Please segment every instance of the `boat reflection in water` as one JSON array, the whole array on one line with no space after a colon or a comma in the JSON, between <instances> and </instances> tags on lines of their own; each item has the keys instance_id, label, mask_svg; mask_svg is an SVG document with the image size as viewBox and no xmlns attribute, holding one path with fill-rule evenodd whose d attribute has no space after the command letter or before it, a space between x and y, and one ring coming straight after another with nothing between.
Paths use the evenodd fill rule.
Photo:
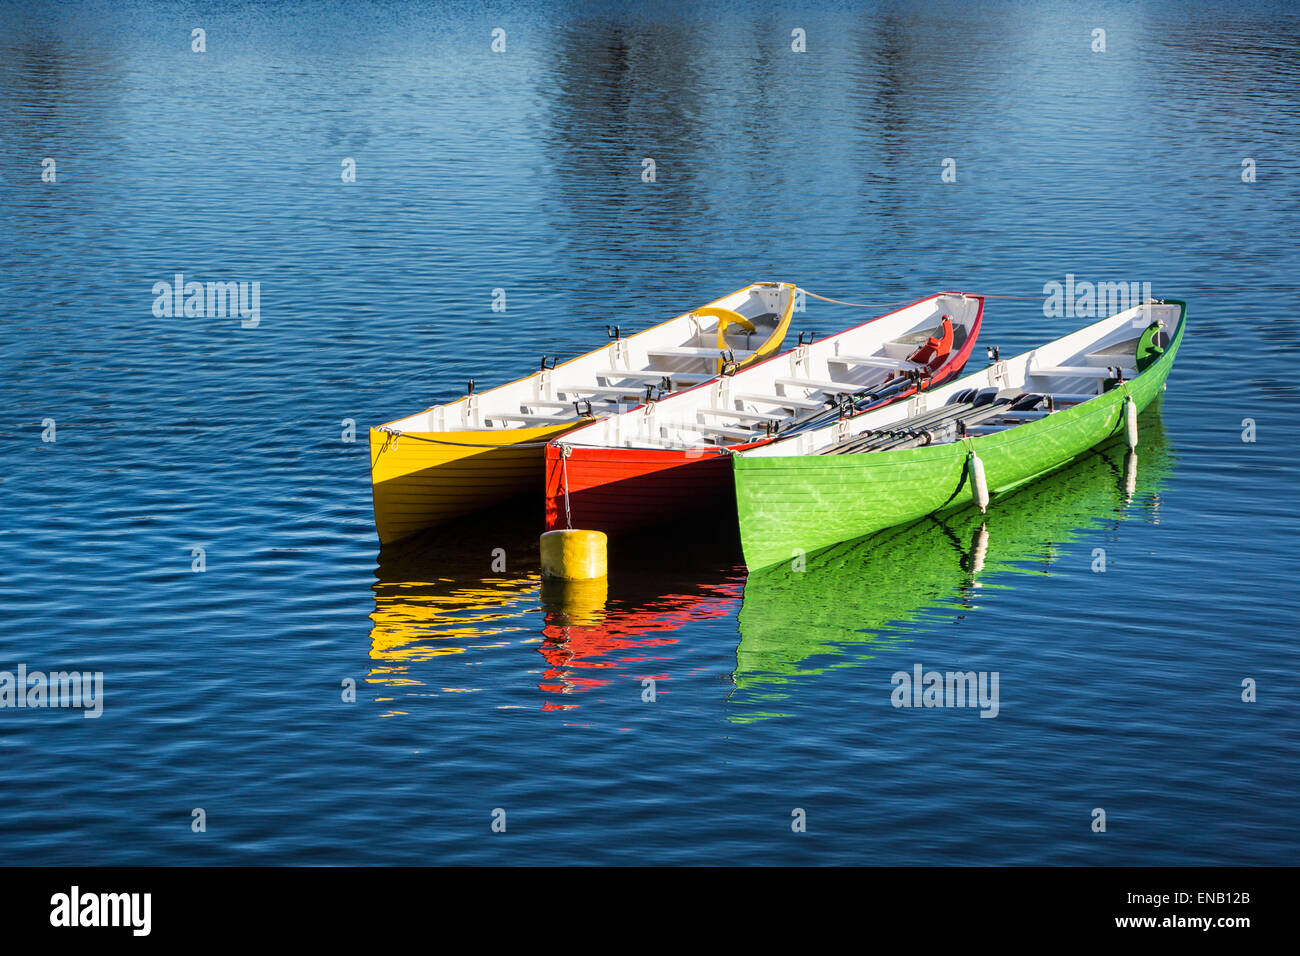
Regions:
<instances>
[{"instance_id":1,"label":"boat reflection in water","mask_svg":"<svg viewBox=\"0 0 1300 956\"><path fill-rule=\"evenodd\" d=\"M892 529L807 556L803 571L786 562L748 576L738 622L740 634L731 704L750 712L731 714L734 722L777 715L773 703L789 699L807 678L831 668L857 665L949 615L975 609L980 586L1012 586L1011 573L1050 573L1061 544L1130 519L1159 521L1159 492L1173 464L1157 408L1141 417L1141 443L1135 456L1121 443L1093 451L1071 465L992 502L985 516L970 508Z\"/></svg>"},{"instance_id":2,"label":"boat reflection in water","mask_svg":"<svg viewBox=\"0 0 1300 956\"><path fill-rule=\"evenodd\" d=\"M368 682L384 689L376 699L398 714L401 700L486 689L512 706L573 710L589 692L637 696L646 677L660 682L695 672L690 655L706 661L716 636L696 625L737 615L740 634L728 707L732 721L772 717L813 676L833 667L854 666L948 616L976 608L980 586L1009 586L1011 573L1051 572L1059 546L1076 537L1133 518L1158 521L1159 491L1172 462L1156 408L1142 416L1139 454L1130 457L1122 444L1091 453L1069 467L992 501L987 516L968 508L809 555L802 573L781 564L746 577L732 515L711 528L694 523L655 535L615 540L608 581L563 584L542 581L537 541L542 524L534 504L458 522L382 549L376 574ZM539 692L519 684L520 665ZM484 686L464 686L470 673ZM455 666L464 663L500 665L488 668ZM690 627L691 640L682 644L682 629Z\"/></svg>"},{"instance_id":3,"label":"boat reflection in water","mask_svg":"<svg viewBox=\"0 0 1300 956\"><path fill-rule=\"evenodd\" d=\"M498 663L492 651L534 644L542 659L525 667L538 678L542 709L573 709L579 705L574 695L605 688L616 679L626 681L626 695L639 695L643 679L669 680L681 650L667 650L679 641L674 633L690 622L733 616L739 604L744 572L735 535L693 527L689 560L650 539L622 538L612 550L610 578L594 582L542 582L537 540L542 530L540 510L526 503L518 509L475 516L382 548L376 573L368 682L390 690L375 698L397 714L400 699L482 690L480 686L462 686L469 673L491 686L493 696L517 700L518 684L498 681L500 670L454 666L463 663ZM517 658L505 666L518 674Z\"/></svg>"},{"instance_id":4,"label":"boat reflection in water","mask_svg":"<svg viewBox=\"0 0 1300 956\"><path fill-rule=\"evenodd\" d=\"M376 605L372 617L369 683L391 688L393 693L376 697L377 702L394 704L398 698L473 691L479 688L461 686L449 673L415 666L451 655L478 654L491 648L536 641L537 603L541 585L536 533L511 510L494 517L467 519L381 548L373 590ZM430 673L450 679L428 682ZM457 679L473 671L457 668Z\"/></svg>"},{"instance_id":5,"label":"boat reflection in water","mask_svg":"<svg viewBox=\"0 0 1300 956\"><path fill-rule=\"evenodd\" d=\"M710 534L701 548L693 549L688 562L678 555L665 554L662 545L647 541L643 547L635 538L621 539L617 544L606 591L606 582L545 582L541 593L547 619L540 651L548 663L540 689L549 694L569 695L608 687L616 678L628 680L627 694L640 694L640 683L650 677L657 682L671 679L672 671L682 669L681 653L667 651L680 640L674 633L689 623L728 617L736 612L745 575L735 538ZM573 708L577 702L548 702L547 708Z\"/></svg>"}]
</instances>

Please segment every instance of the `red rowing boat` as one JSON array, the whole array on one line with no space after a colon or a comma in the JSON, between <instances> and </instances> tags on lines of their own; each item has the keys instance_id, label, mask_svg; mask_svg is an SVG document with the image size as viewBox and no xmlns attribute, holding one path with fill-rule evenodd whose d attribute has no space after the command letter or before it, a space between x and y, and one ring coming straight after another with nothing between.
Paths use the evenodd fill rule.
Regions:
<instances>
[{"instance_id":1,"label":"red rowing boat","mask_svg":"<svg viewBox=\"0 0 1300 956\"><path fill-rule=\"evenodd\" d=\"M546 528L572 527L620 534L694 512L729 508L733 493L730 452L756 447L807 428L821 427L909 397L958 376L970 356L980 331L984 302L981 296L945 291L820 340L799 343L794 349L713 381L670 394L564 435L546 448Z\"/></svg>"}]
</instances>

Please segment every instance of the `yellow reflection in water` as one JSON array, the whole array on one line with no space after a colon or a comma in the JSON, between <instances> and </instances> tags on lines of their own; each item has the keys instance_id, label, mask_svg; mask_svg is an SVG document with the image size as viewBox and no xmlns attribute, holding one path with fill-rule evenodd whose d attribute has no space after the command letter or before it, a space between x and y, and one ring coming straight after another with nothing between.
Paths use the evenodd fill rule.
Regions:
<instances>
[{"instance_id":1,"label":"yellow reflection in water","mask_svg":"<svg viewBox=\"0 0 1300 956\"><path fill-rule=\"evenodd\" d=\"M486 639L529 630L518 623L518 615L536 604L541 582L537 573L511 577L485 578L471 584L452 580L379 582L374 587L376 608L370 616L372 621L370 658L381 663L372 668L371 677L388 684L397 682L393 675L403 672L409 663L462 652Z\"/></svg>"},{"instance_id":2,"label":"yellow reflection in water","mask_svg":"<svg viewBox=\"0 0 1300 956\"><path fill-rule=\"evenodd\" d=\"M412 665L480 650L536 639L536 629L528 627L521 616L537 610L541 580L525 533L496 527L459 527L414 541L387 546L380 554L373 590L375 606L371 618L368 683L401 689L404 697L471 693L481 688L463 685L469 671L440 672L433 685L415 677Z\"/></svg>"}]
</instances>

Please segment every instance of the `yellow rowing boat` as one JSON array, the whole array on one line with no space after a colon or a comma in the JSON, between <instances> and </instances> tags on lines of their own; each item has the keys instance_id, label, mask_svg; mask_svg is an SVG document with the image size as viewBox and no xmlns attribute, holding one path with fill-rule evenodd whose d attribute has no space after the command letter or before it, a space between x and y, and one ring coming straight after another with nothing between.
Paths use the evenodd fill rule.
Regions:
<instances>
[{"instance_id":1,"label":"yellow rowing boat","mask_svg":"<svg viewBox=\"0 0 1300 956\"><path fill-rule=\"evenodd\" d=\"M530 491L542 498L545 444L566 431L639 404L714 379L725 366L745 367L777 353L785 337L794 311L796 287L788 283L755 283L710 304L625 338L617 327L609 328L609 344L565 363L542 368L529 376L484 392L466 397L369 430L371 470L376 527L383 544Z\"/></svg>"}]
</instances>

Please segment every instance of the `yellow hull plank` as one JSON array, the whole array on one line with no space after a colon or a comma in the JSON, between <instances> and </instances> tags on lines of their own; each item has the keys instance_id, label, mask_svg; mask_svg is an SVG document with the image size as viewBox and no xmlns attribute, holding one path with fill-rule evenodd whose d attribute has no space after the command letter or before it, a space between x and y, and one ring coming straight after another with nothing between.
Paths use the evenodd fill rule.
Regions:
<instances>
[{"instance_id":1,"label":"yellow hull plank","mask_svg":"<svg viewBox=\"0 0 1300 956\"><path fill-rule=\"evenodd\" d=\"M580 423L567 423L555 426L493 431L465 431L434 433L407 433L398 438L378 429L370 429L373 495L377 530L383 544L530 491L542 492L545 443Z\"/></svg>"}]
</instances>

